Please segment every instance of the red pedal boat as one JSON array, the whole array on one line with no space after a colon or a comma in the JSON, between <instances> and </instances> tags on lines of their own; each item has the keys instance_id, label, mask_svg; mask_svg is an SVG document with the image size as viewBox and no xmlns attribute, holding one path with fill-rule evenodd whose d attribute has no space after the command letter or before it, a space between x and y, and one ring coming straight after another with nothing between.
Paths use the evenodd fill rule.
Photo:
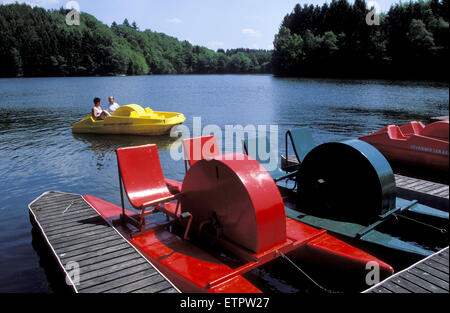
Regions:
<instances>
[{"instance_id":1,"label":"red pedal boat","mask_svg":"<svg viewBox=\"0 0 450 313\"><path fill-rule=\"evenodd\" d=\"M420 122L411 122L400 127L394 125L390 125L377 132L361 137L360 139L374 146L390 161L405 164L412 165L448 172L449 168L449 121L439 121L426 126Z\"/></svg>"},{"instance_id":2,"label":"red pedal boat","mask_svg":"<svg viewBox=\"0 0 450 313\"><path fill-rule=\"evenodd\" d=\"M318 230L286 217L283 200L272 178L258 162L247 156L234 154L222 156L217 155L210 160L200 160L193 163L182 184L164 179L156 144L138 147L118 149L117 153L122 200L122 208L87 194L84 198L111 226L115 228L182 292L239 293L257 293L262 291L243 276L251 270L285 255L297 262L309 262L330 273L343 273L348 280L364 282L368 271L366 267L369 262L376 262L379 266L381 280L394 273L392 267L368 254L333 237L323 230ZM123 190L131 205L140 212L136 214L125 209ZM232 265L229 261L227 255L235 257Z\"/></svg>"}]
</instances>

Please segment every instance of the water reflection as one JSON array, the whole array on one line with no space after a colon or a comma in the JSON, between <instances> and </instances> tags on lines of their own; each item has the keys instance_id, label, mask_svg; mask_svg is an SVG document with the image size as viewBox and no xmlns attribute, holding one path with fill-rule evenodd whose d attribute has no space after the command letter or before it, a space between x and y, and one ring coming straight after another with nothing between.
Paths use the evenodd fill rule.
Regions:
<instances>
[{"instance_id":1,"label":"water reflection","mask_svg":"<svg viewBox=\"0 0 450 313\"><path fill-rule=\"evenodd\" d=\"M379 117L385 124L387 120L394 122L395 121L411 121L416 120L425 122L429 122L431 116L426 112L413 112L405 110L384 109L374 108L348 107L345 108L339 107L336 108L331 108L331 110L335 112L340 114L344 113L346 114L355 115L355 119L365 119L369 117Z\"/></svg>"},{"instance_id":2,"label":"water reflection","mask_svg":"<svg viewBox=\"0 0 450 313\"><path fill-rule=\"evenodd\" d=\"M86 148L94 152L96 156L96 166L99 171L104 166L105 162L105 157L109 154L114 153L119 148L151 144L155 144L158 146L158 150L163 151L168 151L172 146L176 147L181 143L177 142L178 138L174 138L169 135L149 137L147 136L119 135L109 135L87 134L72 134L74 139L85 144Z\"/></svg>"},{"instance_id":3,"label":"water reflection","mask_svg":"<svg viewBox=\"0 0 450 313\"><path fill-rule=\"evenodd\" d=\"M274 77L272 79L286 82L303 83L321 83L332 84L333 86L366 85L379 85L388 86L411 87L440 88L449 88L449 83L445 81L428 81L406 80L396 80L374 79L354 79L332 78L306 78L284 77Z\"/></svg>"},{"instance_id":4,"label":"water reflection","mask_svg":"<svg viewBox=\"0 0 450 313\"><path fill-rule=\"evenodd\" d=\"M26 109L18 109L16 110L4 110L0 111L0 133L4 131L11 131L9 130L17 131L23 129L29 130L36 129L40 130L43 128L48 129L52 126L52 130L62 126L68 122L54 111L43 109L39 110L33 109L24 110Z\"/></svg>"}]
</instances>

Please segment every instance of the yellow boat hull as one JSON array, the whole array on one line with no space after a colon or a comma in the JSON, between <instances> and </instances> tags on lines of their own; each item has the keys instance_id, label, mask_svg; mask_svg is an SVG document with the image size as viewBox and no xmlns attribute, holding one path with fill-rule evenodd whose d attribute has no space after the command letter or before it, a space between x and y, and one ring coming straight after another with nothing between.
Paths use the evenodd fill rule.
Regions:
<instances>
[{"instance_id":1,"label":"yellow boat hull","mask_svg":"<svg viewBox=\"0 0 450 313\"><path fill-rule=\"evenodd\" d=\"M103 120L95 121L91 115L72 125L72 133L109 134L122 134L135 135L150 136L167 134L175 126L184 123L185 119L184 115L180 113L164 112L155 112L148 108L144 110L140 105L133 104L120 107L112 116L107 117Z\"/></svg>"}]
</instances>

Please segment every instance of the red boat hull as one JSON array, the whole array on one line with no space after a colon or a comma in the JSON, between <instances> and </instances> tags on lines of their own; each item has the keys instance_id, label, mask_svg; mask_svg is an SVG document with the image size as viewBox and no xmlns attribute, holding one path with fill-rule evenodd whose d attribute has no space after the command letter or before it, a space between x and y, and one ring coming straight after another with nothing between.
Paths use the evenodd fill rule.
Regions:
<instances>
[{"instance_id":1,"label":"red boat hull","mask_svg":"<svg viewBox=\"0 0 450 313\"><path fill-rule=\"evenodd\" d=\"M360 279L368 273L366 266L369 262L377 262L380 268L380 275L381 279L388 277L393 273L392 267L366 253L347 244L329 235L324 231L318 230L286 217L287 241L261 255L254 256L258 261L248 263L238 268L232 268L210 254L177 236L165 230L158 230L133 238L129 237L127 231L120 226L115 227L125 238L182 292L193 293L257 293L262 292L246 279L243 274L265 263L273 260L283 253L300 262L309 258L317 266L335 272L345 272L349 279ZM119 219L122 209L115 205L91 196L85 195L85 200L107 221L112 225L114 220Z\"/></svg>"},{"instance_id":2,"label":"red boat hull","mask_svg":"<svg viewBox=\"0 0 450 313\"><path fill-rule=\"evenodd\" d=\"M448 172L449 168L449 143L448 139L449 127L449 121L442 121L425 126L421 123L413 122L404 125L400 127L393 125L388 126L381 130L366 136L361 137L360 139L376 147L389 161L404 164Z\"/></svg>"}]
</instances>

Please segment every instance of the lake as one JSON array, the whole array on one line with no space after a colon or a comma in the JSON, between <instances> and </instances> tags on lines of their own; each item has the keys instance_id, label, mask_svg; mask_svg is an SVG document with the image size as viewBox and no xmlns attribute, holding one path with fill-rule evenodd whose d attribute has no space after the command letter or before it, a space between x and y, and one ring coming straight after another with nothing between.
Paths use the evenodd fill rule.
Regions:
<instances>
[{"instance_id":1,"label":"lake","mask_svg":"<svg viewBox=\"0 0 450 313\"><path fill-rule=\"evenodd\" d=\"M120 200L115 150L119 147L152 143L158 144L165 177L182 180L184 176L184 163L171 160L169 149L175 142L170 136L156 137L73 135L70 126L90 113L93 97L101 97L105 109L109 95L114 95L120 105L135 103L150 107L156 111L183 112L187 119L185 125L192 129L194 117L201 117L202 125L216 125L224 129L225 125L278 125L280 147L284 144L284 133L292 127L311 126L316 143L354 138L391 124L400 124L415 120L428 122L430 116L449 115L449 94L448 83L404 81L311 79L276 78L270 75L181 75L174 76L0 79L0 189L2 193L0 200L0 292L36 292L45 293L55 291L50 284L32 243L32 231L27 205L45 191L54 190L83 194L91 194L117 204ZM293 291L288 284L274 285L278 291Z\"/></svg>"}]
</instances>

